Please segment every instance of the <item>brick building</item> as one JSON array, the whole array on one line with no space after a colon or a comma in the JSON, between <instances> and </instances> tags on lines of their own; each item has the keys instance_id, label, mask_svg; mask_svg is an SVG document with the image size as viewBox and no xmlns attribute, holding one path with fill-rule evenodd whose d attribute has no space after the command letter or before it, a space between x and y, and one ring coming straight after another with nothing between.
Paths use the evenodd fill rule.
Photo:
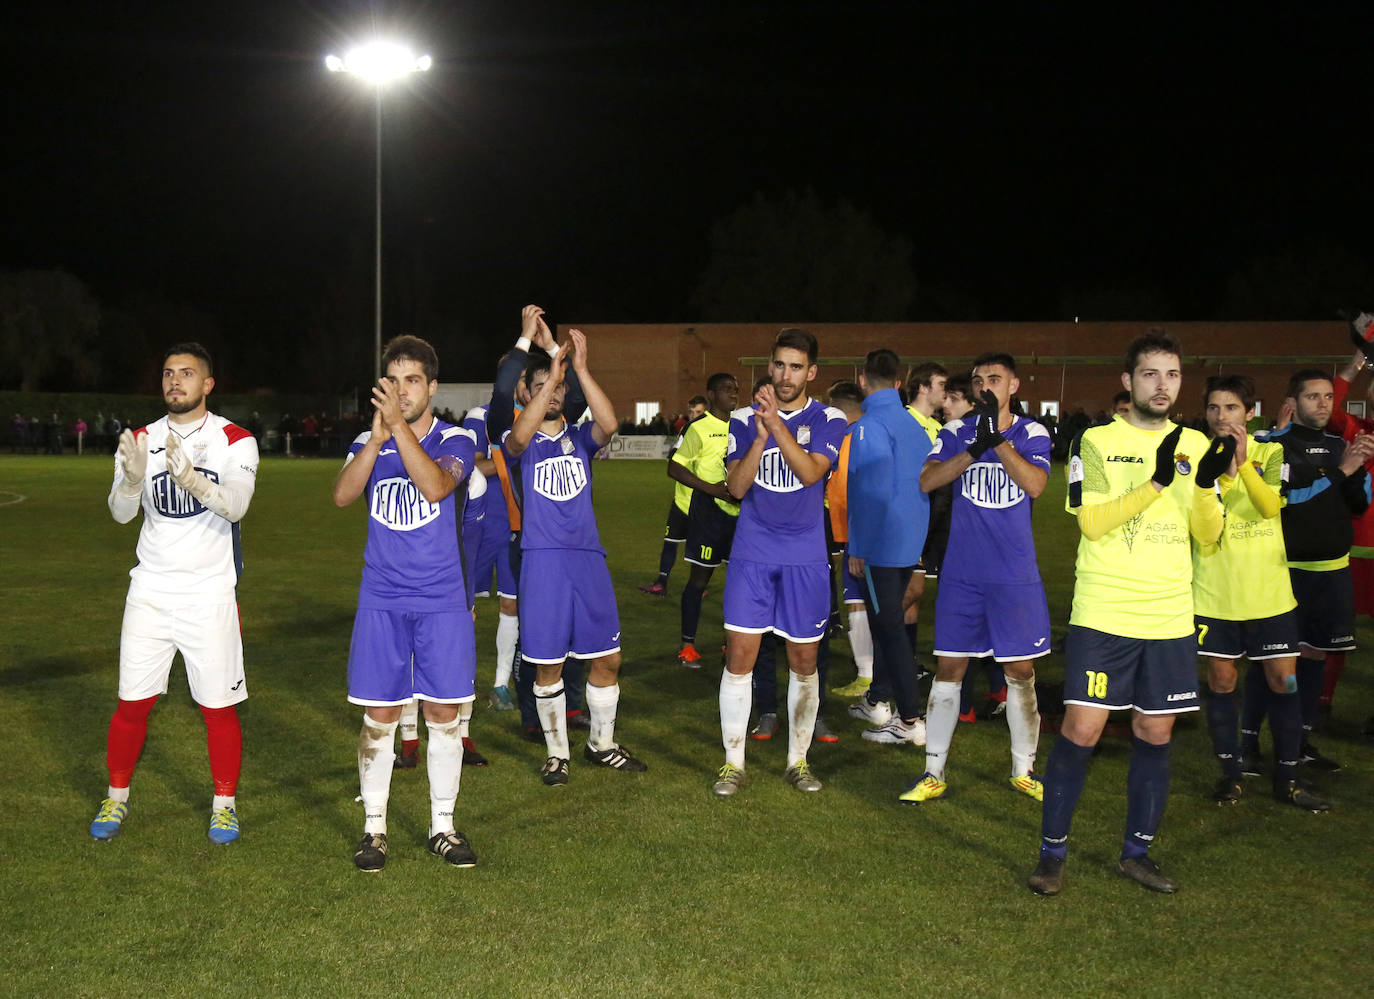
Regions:
<instances>
[{"instance_id":1,"label":"brick building","mask_svg":"<svg viewBox=\"0 0 1374 999\"><path fill-rule=\"evenodd\" d=\"M1039 415L1050 402L1062 416L1080 407L1091 414L1108 408L1119 387L1124 347L1150 325L1142 322L1009 323L799 323L819 337L821 352L816 395L837 379L855 379L868 350L888 346L910 364L933 358L954 371L985 350L1004 350L1017 358L1021 388L1019 396L1028 413ZM622 418L636 418L636 403L656 407L670 416L684 410L688 398L703 391L705 379L714 371L733 371L745 387L764 372L772 339L787 324L743 323L739 324L573 324L588 334L592 369ZM1242 372L1256 379L1262 414L1271 418L1280 406L1289 374L1301 367L1339 368L1349 356L1348 334L1343 322L1184 322L1163 324L1184 345L1184 387L1177 416L1189 420L1202 413L1200 396L1205 376L1221 372Z\"/></svg>"}]
</instances>

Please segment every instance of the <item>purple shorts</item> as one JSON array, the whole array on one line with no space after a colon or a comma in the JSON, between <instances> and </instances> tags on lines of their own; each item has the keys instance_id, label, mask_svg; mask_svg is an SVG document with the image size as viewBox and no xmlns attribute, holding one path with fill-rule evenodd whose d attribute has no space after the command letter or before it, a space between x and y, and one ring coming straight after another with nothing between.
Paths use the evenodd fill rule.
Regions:
<instances>
[{"instance_id":1,"label":"purple shorts","mask_svg":"<svg viewBox=\"0 0 1374 999\"><path fill-rule=\"evenodd\" d=\"M355 618L348 667L348 699L351 703L373 706L403 705L415 698L446 703L460 703L474 700L475 664L475 641L471 612L465 609L439 612L414 612L360 608Z\"/></svg>"},{"instance_id":2,"label":"purple shorts","mask_svg":"<svg viewBox=\"0 0 1374 999\"><path fill-rule=\"evenodd\" d=\"M569 656L584 659L594 659L620 650L620 625L613 587L605 556L600 551L554 549L531 549L523 552L519 606L521 656L530 662L547 665L561 663Z\"/></svg>"},{"instance_id":3,"label":"purple shorts","mask_svg":"<svg viewBox=\"0 0 1374 999\"><path fill-rule=\"evenodd\" d=\"M998 662L1014 662L1036 658L1050 653L1050 623L1043 585L1039 583L1021 583L969 582L957 579L947 573L940 577L935 610L934 655L955 658L978 658L991 656Z\"/></svg>"},{"instance_id":4,"label":"purple shorts","mask_svg":"<svg viewBox=\"0 0 1374 999\"><path fill-rule=\"evenodd\" d=\"M772 565L735 558L730 564L724 591L724 626L727 630L746 633L761 633L770 631L787 640L800 643L819 642L827 629L830 611L830 576L828 563L797 565Z\"/></svg>"},{"instance_id":5,"label":"purple shorts","mask_svg":"<svg viewBox=\"0 0 1374 999\"><path fill-rule=\"evenodd\" d=\"M517 595L517 583L510 562L510 529L502 495L498 492L487 496L489 500L487 512L481 524L480 537L476 542L477 551L473 576L476 592L489 595L493 570L495 570L498 596L514 599ZM499 512L493 512L493 507L498 503L502 504Z\"/></svg>"}]
</instances>

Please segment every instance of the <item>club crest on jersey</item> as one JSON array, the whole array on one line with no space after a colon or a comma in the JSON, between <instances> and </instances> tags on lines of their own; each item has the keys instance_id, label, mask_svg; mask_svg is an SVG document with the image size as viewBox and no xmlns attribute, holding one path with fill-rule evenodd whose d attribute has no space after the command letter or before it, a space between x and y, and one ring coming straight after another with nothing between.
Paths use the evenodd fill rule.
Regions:
<instances>
[{"instance_id":1,"label":"club crest on jersey","mask_svg":"<svg viewBox=\"0 0 1374 999\"><path fill-rule=\"evenodd\" d=\"M810 443L811 435L811 428L808 424L798 427L796 435L796 440L799 445L806 445Z\"/></svg>"},{"instance_id":2,"label":"club crest on jersey","mask_svg":"<svg viewBox=\"0 0 1374 999\"><path fill-rule=\"evenodd\" d=\"M180 488L166 471L153 476L151 483L151 490L154 508L163 516L174 519L181 519L195 516L205 511L205 507L194 497ZM214 482L219 482L218 474L211 470L196 468L197 472Z\"/></svg>"},{"instance_id":3,"label":"club crest on jersey","mask_svg":"<svg viewBox=\"0 0 1374 999\"><path fill-rule=\"evenodd\" d=\"M438 519L441 512L441 505L429 503L410 479L402 477L380 480L375 484L371 499L369 514L376 521L393 530L406 532L418 529Z\"/></svg>"},{"instance_id":4,"label":"club crest on jersey","mask_svg":"<svg viewBox=\"0 0 1374 999\"><path fill-rule=\"evenodd\" d=\"M1189 475L1192 471L1188 454L1181 452L1175 454L1176 470L1179 475Z\"/></svg>"},{"instance_id":5,"label":"club crest on jersey","mask_svg":"<svg viewBox=\"0 0 1374 999\"><path fill-rule=\"evenodd\" d=\"M1084 464L1081 457L1075 454L1070 459L1068 470L1068 480L1072 483L1081 483L1084 479Z\"/></svg>"},{"instance_id":6,"label":"club crest on jersey","mask_svg":"<svg viewBox=\"0 0 1374 999\"><path fill-rule=\"evenodd\" d=\"M786 461L780 450L775 447L764 452L754 481L758 485L772 492L790 492L802 489L802 484Z\"/></svg>"},{"instance_id":7,"label":"club crest on jersey","mask_svg":"<svg viewBox=\"0 0 1374 999\"><path fill-rule=\"evenodd\" d=\"M571 440L565 438L561 442L561 450L564 455L569 455L573 453L575 449L575 446Z\"/></svg>"},{"instance_id":8,"label":"club crest on jersey","mask_svg":"<svg viewBox=\"0 0 1374 999\"><path fill-rule=\"evenodd\" d=\"M574 455L562 455L539 461L534 468L533 487L538 494L556 502L568 501L580 494L587 484L586 469L582 460ZM571 447L571 442L564 442Z\"/></svg>"}]
</instances>

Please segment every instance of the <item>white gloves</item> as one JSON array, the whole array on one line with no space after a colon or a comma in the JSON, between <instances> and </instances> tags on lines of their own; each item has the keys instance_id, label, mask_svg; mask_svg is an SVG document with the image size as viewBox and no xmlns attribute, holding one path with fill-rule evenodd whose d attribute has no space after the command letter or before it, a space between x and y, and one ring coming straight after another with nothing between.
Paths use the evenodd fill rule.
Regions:
<instances>
[{"instance_id":1,"label":"white gloves","mask_svg":"<svg viewBox=\"0 0 1374 999\"><path fill-rule=\"evenodd\" d=\"M167 434L166 453L166 463L168 472L174 481L186 492L203 500L204 486L210 484L208 479L197 472L190 458L182 448L180 439L174 431Z\"/></svg>"},{"instance_id":2,"label":"white gloves","mask_svg":"<svg viewBox=\"0 0 1374 999\"><path fill-rule=\"evenodd\" d=\"M117 451L123 471L123 479L119 490L126 495L137 495L141 492L142 484L146 474L148 454L148 439L146 434L135 437L133 430L125 429L118 439Z\"/></svg>"}]
</instances>

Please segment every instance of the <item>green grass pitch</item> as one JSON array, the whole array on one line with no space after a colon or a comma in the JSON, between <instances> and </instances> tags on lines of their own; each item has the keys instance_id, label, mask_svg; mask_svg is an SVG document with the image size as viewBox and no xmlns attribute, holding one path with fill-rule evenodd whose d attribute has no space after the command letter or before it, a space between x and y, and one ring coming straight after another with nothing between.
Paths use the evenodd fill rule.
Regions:
<instances>
[{"instance_id":1,"label":"green grass pitch","mask_svg":"<svg viewBox=\"0 0 1374 999\"><path fill-rule=\"evenodd\" d=\"M479 601L479 703L472 734L493 765L464 772L457 819L482 859L476 870L453 870L423 851L428 812L424 770L395 773L390 815L392 856L381 876L360 875L350 861L362 827L354 752L361 711L345 702L345 665L365 531L362 505L336 511L328 496L337 463L267 459L244 531L246 570L240 597L251 697L241 709L246 749L239 798L244 838L227 849L206 841L210 789L202 723L179 669L154 713L122 836L97 845L86 830L104 790L104 735L114 703L119 625L138 526L113 524L104 505L110 466L104 459L0 457L0 678L0 841L5 861L0 991L12 996L809 996L904 995L1206 996L1355 995L1374 981L1369 944L1374 748L1358 731L1374 707L1369 652L1352 655L1332 728L1318 743L1347 769L1317 783L1336 808L1320 817L1277 805L1257 781L1240 805L1220 810L1207 797L1215 771L1200 715L1186 716L1176 733L1171 801L1154 854L1183 887L1176 897L1153 896L1114 873L1124 817L1125 741L1103 741L1077 815L1064 895L1038 900L1023 885L1036 857L1039 807L1007 789L1008 743L1002 724L959 726L945 801L905 807L895 797L923 768L921 750L869 745L833 698L825 714L842 741L811 750L824 792L801 796L782 783L784 740L749 744L750 786L735 800L714 800L708 786L721 761L717 709L721 576L713 582L700 632L707 668L691 672L675 665L681 566L664 601L636 592L653 575L670 487L659 463L597 463L595 497L623 620L623 693L617 734L651 767L643 776L600 771L574 759L570 787L548 790L536 778L543 749L519 738L517 716L484 708L493 673L495 606ZM1036 512L1042 569L1058 636L1068 617L1074 537L1058 470ZM853 668L841 639L829 684L847 683ZM1063 676L1058 655L1041 661L1041 680Z\"/></svg>"}]
</instances>

